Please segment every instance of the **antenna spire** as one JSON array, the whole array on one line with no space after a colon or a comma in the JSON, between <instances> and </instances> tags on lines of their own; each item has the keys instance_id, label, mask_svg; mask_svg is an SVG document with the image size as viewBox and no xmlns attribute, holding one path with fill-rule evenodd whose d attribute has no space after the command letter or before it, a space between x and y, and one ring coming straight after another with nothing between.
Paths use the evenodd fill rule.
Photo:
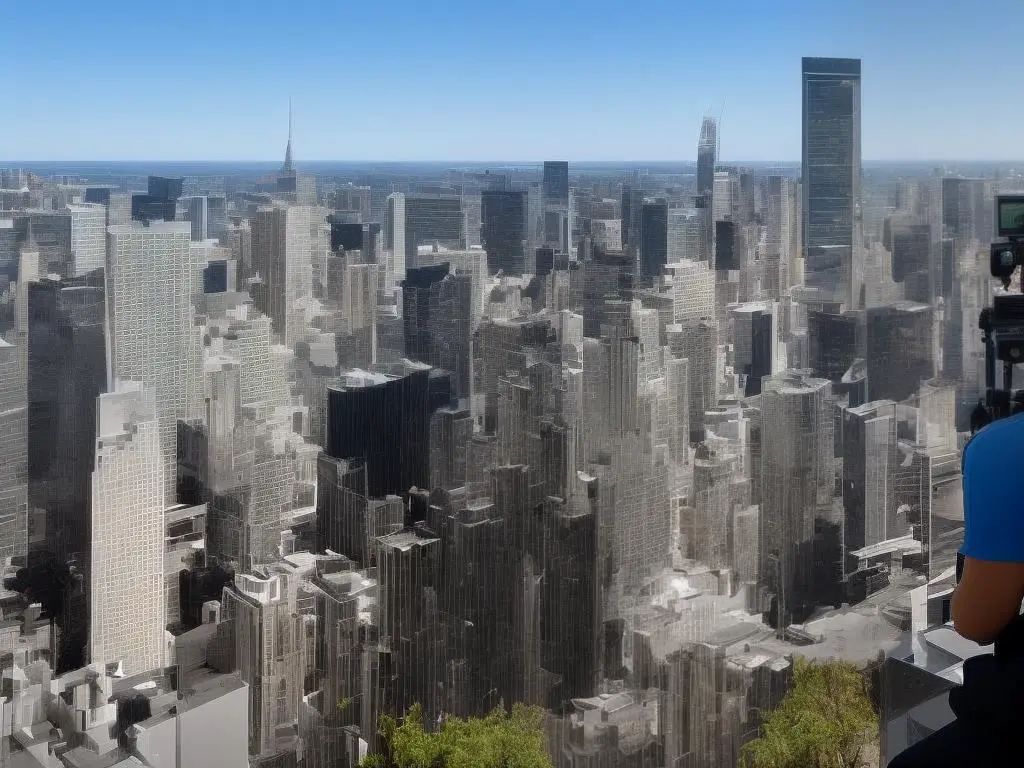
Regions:
<instances>
[{"instance_id":1,"label":"antenna spire","mask_svg":"<svg viewBox=\"0 0 1024 768\"><path fill-rule=\"evenodd\" d=\"M289 173L293 172L292 139L293 115L292 108L292 101L289 97L288 128L288 139L282 172Z\"/></svg>"}]
</instances>

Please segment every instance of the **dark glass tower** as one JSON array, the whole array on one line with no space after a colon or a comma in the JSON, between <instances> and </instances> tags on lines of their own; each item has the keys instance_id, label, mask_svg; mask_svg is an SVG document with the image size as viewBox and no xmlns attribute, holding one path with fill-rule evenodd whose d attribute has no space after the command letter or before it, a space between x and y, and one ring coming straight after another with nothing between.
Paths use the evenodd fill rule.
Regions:
<instances>
[{"instance_id":1,"label":"dark glass tower","mask_svg":"<svg viewBox=\"0 0 1024 768\"><path fill-rule=\"evenodd\" d=\"M567 161L545 161L543 165L543 197L545 205L558 205L568 207L569 203L569 166Z\"/></svg>"},{"instance_id":2,"label":"dark glass tower","mask_svg":"<svg viewBox=\"0 0 1024 768\"><path fill-rule=\"evenodd\" d=\"M61 281L46 279L30 283L28 293L29 328L28 345L28 475L30 507L45 511L46 548L62 562L76 556L89 558L91 480L95 451L97 396L107 390L103 271L97 270L82 276Z\"/></svg>"},{"instance_id":3,"label":"dark glass tower","mask_svg":"<svg viewBox=\"0 0 1024 768\"><path fill-rule=\"evenodd\" d=\"M526 270L527 210L527 195L526 191L485 190L482 194L482 217L481 240L487 255L489 273L494 274L500 270L509 275L521 275Z\"/></svg>"},{"instance_id":4,"label":"dark glass tower","mask_svg":"<svg viewBox=\"0 0 1024 768\"><path fill-rule=\"evenodd\" d=\"M702 123L697 152L697 192L700 196L704 194L713 195L715 167L717 150L717 123L712 117L705 117Z\"/></svg>"},{"instance_id":5,"label":"dark glass tower","mask_svg":"<svg viewBox=\"0 0 1024 768\"><path fill-rule=\"evenodd\" d=\"M667 239L668 207L665 202L643 203L641 211L640 232L640 249L641 273L644 278L652 278L662 274L663 269L667 261Z\"/></svg>"},{"instance_id":6,"label":"dark glass tower","mask_svg":"<svg viewBox=\"0 0 1024 768\"><path fill-rule=\"evenodd\" d=\"M450 379L447 375L435 376L429 366L413 364L400 376L374 375L342 381L327 389L327 437L326 454L337 459L356 459L366 462L366 493L373 498L381 498L388 494L404 495L413 486L427 488L430 481L429 446L429 423L433 410L450 402Z\"/></svg>"},{"instance_id":7,"label":"dark glass tower","mask_svg":"<svg viewBox=\"0 0 1024 768\"><path fill-rule=\"evenodd\" d=\"M853 255L861 170L861 137L860 114L861 65L860 59L805 58L802 63L802 92L803 126L802 156L805 263L805 284L852 308L858 290L854 285Z\"/></svg>"},{"instance_id":8,"label":"dark glass tower","mask_svg":"<svg viewBox=\"0 0 1024 768\"><path fill-rule=\"evenodd\" d=\"M640 236L640 223L643 200L642 191L634 186L623 185L621 196L621 243L623 248L630 246L638 247Z\"/></svg>"}]
</instances>

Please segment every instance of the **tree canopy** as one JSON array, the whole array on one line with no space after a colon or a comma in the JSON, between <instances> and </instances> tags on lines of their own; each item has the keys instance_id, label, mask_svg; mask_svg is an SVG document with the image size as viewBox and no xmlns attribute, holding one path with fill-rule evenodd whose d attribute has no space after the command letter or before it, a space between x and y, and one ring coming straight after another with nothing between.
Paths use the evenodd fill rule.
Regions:
<instances>
[{"instance_id":1,"label":"tree canopy","mask_svg":"<svg viewBox=\"0 0 1024 768\"><path fill-rule=\"evenodd\" d=\"M539 708L516 704L510 713L499 707L483 718L461 718L446 716L438 730L424 731L420 706L414 705L400 722L386 715L379 719L379 732L384 744L385 754L369 753L361 763L361 768L552 768L544 727L544 712Z\"/></svg>"},{"instance_id":2,"label":"tree canopy","mask_svg":"<svg viewBox=\"0 0 1024 768\"><path fill-rule=\"evenodd\" d=\"M742 765L746 768L860 768L867 764L869 748L878 736L878 719L869 697L868 683L864 674L854 664L838 661L816 662L796 658L793 685L777 708L768 713L764 720L761 736L744 746Z\"/></svg>"}]
</instances>

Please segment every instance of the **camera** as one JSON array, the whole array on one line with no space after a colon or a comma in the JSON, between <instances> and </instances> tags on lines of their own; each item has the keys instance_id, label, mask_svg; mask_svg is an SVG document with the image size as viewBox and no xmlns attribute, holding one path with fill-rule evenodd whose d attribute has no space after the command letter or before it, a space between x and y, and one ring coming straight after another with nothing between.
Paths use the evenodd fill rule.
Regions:
<instances>
[{"instance_id":1,"label":"camera","mask_svg":"<svg viewBox=\"0 0 1024 768\"><path fill-rule=\"evenodd\" d=\"M1014 272L1024 261L1024 194L1013 194L1011 195L998 195L996 199L996 233L1000 240L991 244L990 259L990 271L993 277L1001 280L1004 289L1008 289Z\"/></svg>"},{"instance_id":2,"label":"camera","mask_svg":"<svg viewBox=\"0 0 1024 768\"><path fill-rule=\"evenodd\" d=\"M1001 194L995 199L996 233L1000 240L991 244L990 255L990 272L992 277L1000 280L1005 293L995 296L991 307L983 309L979 318L979 328L983 333L986 352L986 397L971 416L971 431L976 431L992 421L1024 410L1024 391L1015 393L1012 389L1014 367L1024 362L1024 292L1010 293L1014 273L1024 265L1024 194ZM997 376L998 363L1002 363L1002 377ZM1024 269L1022 269L1022 287L1024 287Z\"/></svg>"}]
</instances>

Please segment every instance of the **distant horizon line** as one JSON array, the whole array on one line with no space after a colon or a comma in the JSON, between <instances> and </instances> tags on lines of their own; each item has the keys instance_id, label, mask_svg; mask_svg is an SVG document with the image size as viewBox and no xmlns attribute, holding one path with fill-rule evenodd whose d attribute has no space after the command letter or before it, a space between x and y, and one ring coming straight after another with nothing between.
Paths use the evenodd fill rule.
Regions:
<instances>
[{"instance_id":1,"label":"distant horizon line","mask_svg":"<svg viewBox=\"0 0 1024 768\"><path fill-rule=\"evenodd\" d=\"M296 170L301 171L303 165L325 165L329 164L352 165L370 164L393 165L419 164L480 166L495 165L515 166L519 165L540 166L545 162L560 161L581 165L625 165L638 166L654 164L665 165L696 165L697 159L579 159L566 161L562 158L545 159L500 159L478 160L456 159L338 159L306 160L296 164ZM0 166L11 169L34 165L89 164L210 164L265 165L280 166L280 159L196 159L107 158L103 159L13 160L0 160ZM1024 158L984 158L980 159L958 158L883 158L862 158L862 165L883 163L910 164L957 163L988 164L1024 163ZM743 159L719 159L715 165L771 164L800 165L800 159L773 159L765 160Z\"/></svg>"}]
</instances>

